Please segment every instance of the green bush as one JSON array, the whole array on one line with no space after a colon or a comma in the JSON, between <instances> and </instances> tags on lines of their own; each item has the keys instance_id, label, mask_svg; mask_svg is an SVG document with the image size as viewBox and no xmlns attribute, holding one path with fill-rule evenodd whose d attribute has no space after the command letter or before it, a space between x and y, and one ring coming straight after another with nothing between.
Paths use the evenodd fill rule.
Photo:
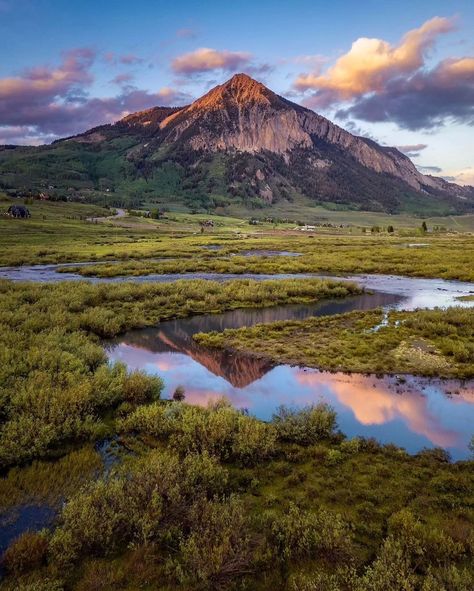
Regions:
<instances>
[{"instance_id":1,"label":"green bush","mask_svg":"<svg viewBox=\"0 0 474 591\"><path fill-rule=\"evenodd\" d=\"M417 579L410 565L410 561L403 549L402 545L391 537L384 542L381 550L373 564L367 568L365 574L356 582L355 591L416 591L416 585Z\"/></svg>"},{"instance_id":2,"label":"green bush","mask_svg":"<svg viewBox=\"0 0 474 591\"><path fill-rule=\"evenodd\" d=\"M195 505L190 515L190 534L180 542L178 558L169 562L177 580L184 585L198 584L199 588L216 589L226 587L231 582L233 586L238 579L252 572L255 568L257 551L259 542L255 535L251 533L249 519L243 506L237 499L233 498L226 502L214 502Z\"/></svg>"},{"instance_id":3,"label":"green bush","mask_svg":"<svg viewBox=\"0 0 474 591\"><path fill-rule=\"evenodd\" d=\"M252 417L246 416L223 401L205 408L188 405L175 406L167 403L157 403L138 408L119 423L119 427L122 431L143 433L168 441L170 446L182 454L206 452L223 460L234 460L248 464L267 458L274 452L276 436L273 425L264 423Z\"/></svg>"},{"instance_id":4,"label":"green bush","mask_svg":"<svg viewBox=\"0 0 474 591\"><path fill-rule=\"evenodd\" d=\"M51 561L64 569L84 555L99 556L110 554L128 543L143 544L161 539L166 533L168 528L185 521L195 499L221 497L227 485L227 472L212 458L207 455L189 455L182 461L177 455L156 451L150 453L136 463L131 471L124 467L125 473L106 480L101 479L88 485L67 503L61 513L59 526L53 533L50 546Z\"/></svg>"},{"instance_id":5,"label":"green bush","mask_svg":"<svg viewBox=\"0 0 474 591\"><path fill-rule=\"evenodd\" d=\"M164 386L162 379L156 376L151 376L139 371L134 371L125 377L123 384L123 399L134 404L143 404L159 398Z\"/></svg>"},{"instance_id":6,"label":"green bush","mask_svg":"<svg viewBox=\"0 0 474 591\"><path fill-rule=\"evenodd\" d=\"M276 429L278 439L287 442L292 442L304 445L310 445L316 443L322 439L330 437L334 432L337 425L335 412L327 403L320 403L314 406L309 406L299 410L292 409L281 405L273 417L273 423Z\"/></svg>"},{"instance_id":7,"label":"green bush","mask_svg":"<svg viewBox=\"0 0 474 591\"><path fill-rule=\"evenodd\" d=\"M300 559L321 557L332 560L337 560L348 554L351 547L351 538L347 524L343 520L339 514L320 509L316 512L304 511L291 502L287 512L272 519L270 526L270 536L275 558L280 561L287 562Z\"/></svg>"},{"instance_id":8,"label":"green bush","mask_svg":"<svg viewBox=\"0 0 474 591\"><path fill-rule=\"evenodd\" d=\"M335 568L331 568L329 573L323 570L319 571L311 571L311 573L298 573L290 577L289 584L289 591L346 591L348 588L352 590L355 580L355 573L353 569L348 567L339 567Z\"/></svg>"}]
</instances>

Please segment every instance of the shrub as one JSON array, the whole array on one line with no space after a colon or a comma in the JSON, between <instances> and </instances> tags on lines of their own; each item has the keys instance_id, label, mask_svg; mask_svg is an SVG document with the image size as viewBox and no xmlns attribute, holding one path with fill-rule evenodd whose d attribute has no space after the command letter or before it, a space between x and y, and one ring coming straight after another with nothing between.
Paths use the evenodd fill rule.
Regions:
<instances>
[{"instance_id":1,"label":"shrub","mask_svg":"<svg viewBox=\"0 0 474 591\"><path fill-rule=\"evenodd\" d=\"M166 533L167 528L186 521L186 516L195 498L212 498L223 495L227 482L227 473L215 460L207 455L189 455L183 461L175 454L153 451L131 466L124 467L124 473L108 479L102 479L88 485L66 504L60 516L60 525L53 533L50 546L52 561L64 569L84 555L99 556L109 554L131 542L142 544L157 540Z\"/></svg>"},{"instance_id":2,"label":"shrub","mask_svg":"<svg viewBox=\"0 0 474 591\"><path fill-rule=\"evenodd\" d=\"M380 553L372 565L367 568L365 574L356 582L355 591L416 591L416 578L410 566L409 560L404 551L400 543L389 537L385 542Z\"/></svg>"},{"instance_id":3,"label":"shrub","mask_svg":"<svg viewBox=\"0 0 474 591\"><path fill-rule=\"evenodd\" d=\"M273 425L264 423L252 417L244 415L224 401L219 401L210 407L204 408L188 405L173 405L158 403L138 408L119 423L119 428L124 431L144 433L162 439L168 440L169 444L181 454L206 452L223 460L234 460L247 464L269 457L274 450L276 436Z\"/></svg>"},{"instance_id":4,"label":"shrub","mask_svg":"<svg viewBox=\"0 0 474 591\"><path fill-rule=\"evenodd\" d=\"M139 432L159 438L169 435L171 428L169 416L173 414L167 406L160 402L156 402L146 406L140 406L118 422L117 426L120 432Z\"/></svg>"},{"instance_id":5,"label":"shrub","mask_svg":"<svg viewBox=\"0 0 474 591\"><path fill-rule=\"evenodd\" d=\"M431 565L442 565L462 558L465 552L463 544L455 541L441 530L430 525L424 524L419 520L408 509L403 509L390 517L388 531L404 549L405 554L413 564L416 564L418 569L422 568L426 570Z\"/></svg>"},{"instance_id":6,"label":"shrub","mask_svg":"<svg viewBox=\"0 0 474 591\"><path fill-rule=\"evenodd\" d=\"M430 569L423 579L421 591L472 591L474 588L474 575L466 568L460 568L452 565L438 570Z\"/></svg>"},{"instance_id":7,"label":"shrub","mask_svg":"<svg viewBox=\"0 0 474 591\"><path fill-rule=\"evenodd\" d=\"M3 556L3 565L8 572L18 575L30 570L38 568L45 562L48 545L48 540L47 535L43 532L35 532L27 531L14 540L8 547Z\"/></svg>"},{"instance_id":8,"label":"shrub","mask_svg":"<svg viewBox=\"0 0 474 591\"><path fill-rule=\"evenodd\" d=\"M190 585L197 583L207 589L218 589L231 582L235 585L236 580L251 572L254 568L258 541L251 532L249 520L241 503L235 497L225 502L198 503L193 508L190 515L190 534L183 539L179 546L180 553L178 558L169 563L179 583Z\"/></svg>"},{"instance_id":9,"label":"shrub","mask_svg":"<svg viewBox=\"0 0 474 591\"><path fill-rule=\"evenodd\" d=\"M335 560L348 554L351 543L348 527L342 519L340 515L321 509L316 513L302 510L295 505L291 503L286 514L274 518L270 526L272 548L277 559L286 562L301 559L320 556L328 559Z\"/></svg>"},{"instance_id":10,"label":"shrub","mask_svg":"<svg viewBox=\"0 0 474 591\"><path fill-rule=\"evenodd\" d=\"M355 579L355 572L350 568L341 567L336 569L331 569L331 572L320 571L312 572L309 574L297 574L290 577L289 584L289 591L342 591L348 589L352 589Z\"/></svg>"},{"instance_id":11,"label":"shrub","mask_svg":"<svg viewBox=\"0 0 474 591\"><path fill-rule=\"evenodd\" d=\"M325 460L326 464L330 466L334 466L342 463L344 459L344 455L340 450L336 449L329 449Z\"/></svg>"},{"instance_id":12,"label":"shrub","mask_svg":"<svg viewBox=\"0 0 474 591\"><path fill-rule=\"evenodd\" d=\"M333 434L337 425L335 412L327 403L319 403L318 405L306 407L300 410L291 409L285 406L280 406L277 412L273 417L273 424L275 425L278 439L282 441L297 443L303 445L310 445L316 443L322 439L329 437Z\"/></svg>"},{"instance_id":13,"label":"shrub","mask_svg":"<svg viewBox=\"0 0 474 591\"><path fill-rule=\"evenodd\" d=\"M340 451L346 454L351 455L355 454L359 452L361 448L361 439L357 437L342 441L340 445Z\"/></svg>"},{"instance_id":14,"label":"shrub","mask_svg":"<svg viewBox=\"0 0 474 591\"><path fill-rule=\"evenodd\" d=\"M6 591L64 591L65 587L61 581L48 578L42 577L35 577L31 579L17 581L13 581L11 586L7 580L2 588Z\"/></svg>"},{"instance_id":15,"label":"shrub","mask_svg":"<svg viewBox=\"0 0 474 591\"><path fill-rule=\"evenodd\" d=\"M139 371L135 371L126 376L123 385L123 396L126 401L136 404L143 404L150 401L159 399L161 393L164 386L162 379L156 376L151 376Z\"/></svg>"}]
</instances>

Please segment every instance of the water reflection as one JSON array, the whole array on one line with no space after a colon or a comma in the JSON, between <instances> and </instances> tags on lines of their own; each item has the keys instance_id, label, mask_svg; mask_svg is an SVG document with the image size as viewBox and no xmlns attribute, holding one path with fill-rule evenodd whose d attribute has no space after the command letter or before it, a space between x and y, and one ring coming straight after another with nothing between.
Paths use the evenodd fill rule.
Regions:
<instances>
[{"instance_id":1,"label":"water reflection","mask_svg":"<svg viewBox=\"0 0 474 591\"><path fill-rule=\"evenodd\" d=\"M165 382L164 397L170 397L177 385L184 385L186 392L186 401L204 405L225 395L237 408L246 408L261 419L268 420L280 404L302 406L324 400L336 408L340 429L349 436L361 436L374 437L385 443L391 442L401 446L413 453L425 447L441 446L449 451L454 459L468 458L468 444L473 431L474 415L474 382L463 383L453 380L432 380L410 377L401 385L396 378L331 373L285 365L274 367L265 366L264 362L240 355L229 365L219 365L211 351L204 364L185 353L152 351L124 341L110 351L110 359L124 362L131 368L162 376Z\"/></svg>"},{"instance_id":2,"label":"water reflection","mask_svg":"<svg viewBox=\"0 0 474 591\"><path fill-rule=\"evenodd\" d=\"M262 309L240 309L218 314L200 316L163 322L156 328L131 331L114 343L128 347L126 364L139 364L141 357L145 358L147 353L182 353L198 363L215 375L223 378L233 386L243 388L260 378L275 365L265 359L237 355L232 352L206 348L198 345L191 336L199 332L222 331L226 329L292 319L302 319L312 316L330 315L355 310L371 309L375 307L396 305L401 298L390 294L374 293L343 299L328 300L314 304L302 305L278 306ZM169 361L159 360L166 365ZM112 349L111 356L115 355Z\"/></svg>"},{"instance_id":3,"label":"water reflection","mask_svg":"<svg viewBox=\"0 0 474 591\"><path fill-rule=\"evenodd\" d=\"M203 405L222 396L227 396L236 407L246 408L262 419L270 419L276 408L282 404L301 406L323 400L328 402L337 410L340 429L348 435L372 436L383 442L392 442L414 452L426 447L441 446L449 451L455 460L468 457L468 443L473 431L474 409L474 382L464 384L454 380L433 380L408 377L403 383L395 377L378 378L374 376L335 374L284 365L275 367L265 359L204 348L193 342L192 335L200 331L222 330L264 322L338 313L355 309L369 309L378 306L400 306L400 296L376 292L344 300L322 302L316 305L278 307L266 309L237 310L218 315L198 316L192 318L161 323L157 328L130 332L109 346L109 358L114 361L123 361L131 368L162 376L165 382L164 396L170 397L177 385L185 386L187 402Z\"/></svg>"}]
</instances>

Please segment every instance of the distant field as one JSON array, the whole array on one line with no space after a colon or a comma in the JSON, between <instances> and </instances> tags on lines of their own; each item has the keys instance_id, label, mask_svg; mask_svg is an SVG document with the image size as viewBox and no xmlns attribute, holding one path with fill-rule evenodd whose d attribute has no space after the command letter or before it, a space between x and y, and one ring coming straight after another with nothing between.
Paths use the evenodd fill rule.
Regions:
<instances>
[{"instance_id":1,"label":"distant field","mask_svg":"<svg viewBox=\"0 0 474 591\"><path fill-rule=\"evenodd\" d=\"M370 227L375 225L382 226L392 225L396 228L418 228L424 219L429 226L442 226L446 228L463 232L474 232L474 213L460 216L450 216L422 217L417 215L401 214L389 214L382 212L371 212L344 210L335 210L327 209L321 206L312 206L304 202L295 204L279 204L276 208L270 207L255 211L256 217L275 216L297 220L301 220L308 224L322 222L327 222L335 224L350 224L356 226ZM249 213L242 209L229 207L228 211L234 215L248 217Z\"/></svg>"},{"instance_id":2,"label":"distant field","mask_svg":"<svg viewBox=\"0 0 474 591\"><path fill-rule=\"evenodd\" d=\"M82 269L83 274L109 276L172 272L205 271L241 273L301 273L306 272L349 273L353 272L386 273L473 280L474 239L468 232L474 228L474 216L427 219L428 233L420 231L422 219L371 213L339 212L313 208L313 216L316 211L327 217L314 232L302 232L294 222L276 223L267 220L252 226L248 218L175 212L167 213L165 219L157 220L132 215L93 223L87 219L111 215L113 211L87 204L35 201L27 205L33 217L24 221L0 216L0 265L11 265L102 260L118 260L123 262ZM241 250L292 250L301 253L301 257L261 257L258 252L252 257L237 256ZM431 232L435 226L456 227L454 232ZM201 231L202 220L212 220L213 226ZM0 203L0 211L5 211L12 201L4 200ZM220 250L208 250L203 247L210 244L220 244ZM413 242L429 245L422 248L408 248ZM391 235L386 231L388 221L395 228ZM164 262L146 260L161 257L170 258ZM372 234L371 227L376 225L380 230ZM266 216L260 211L258 216L263 220Z\"/></svg>"}]
</instances>

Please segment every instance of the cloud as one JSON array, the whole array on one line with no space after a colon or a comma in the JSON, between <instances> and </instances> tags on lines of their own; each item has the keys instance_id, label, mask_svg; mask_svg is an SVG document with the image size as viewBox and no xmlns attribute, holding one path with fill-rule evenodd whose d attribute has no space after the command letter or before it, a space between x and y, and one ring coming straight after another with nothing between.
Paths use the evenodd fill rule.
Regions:
<instances>
[{"instance_id":1,"label":"cloud","mask_svg":"<svg viewBox=\"0 0 474 591\"><path fill-rule=\"evenodd\" d=\"M380 381L374 381L371 377L354 374L349 381L347 378L337 379L337 374L330 376L329 390L336 400L346 408L351 410L358 422L364 425L383 425L398 421L406 428L411 431L427 438L432 444L444 447L459 446L459 434L448 426L443 424L443 414L433 412L421 390L414 385L409 394L399 395L390 390L389 385ZM296 376L298 382L313 387L328 381L328 377L323 373L301 373Z\"/></svg>"},{"instance_id":2,"label":"cloud","mask_svg":"<svg viewBox=\"0 0 474 591\"><path fill-rule=\"evenodd\" d=\"M249 64L251 58L251 54L244 52L235 52L224 50L221 51L209 48L199 48L192 52L184 54L173 59L171 67L176 74L193 74L207 72L215 70L234 71Z\"/></svg>"},{"instance_id":3,"label":"cloud","mask_svg":"<svg viewBox=\"0 0 474 591\"><path fill-rule=\"evenodd\" d=\"M0 126L0 145L16 145L20 144L39 145L55 140L56 137L53 133L48 136L42 134L38 134L38 130L33 126Z\"/></svg>"},{"instance_id":4,"label":"cloud","mask_svg":"<svg viewBox=\"0 0 474 591\"><path fill-rule=\"evenodd\" d=\"M416 130L439 127L446 121L474 123L474 57L465 57L458 59L446 59L430 70L423 70L408 78L399 77L388 82L381 92L362 97L347 108L337 112L340 117L349 116L373 122L393 121L403 128Z\"/></svg>"},{"instance_id":5,"label":"cloud","mask_svg":"<svg viewBox=\"0 0 474 591\"><path fill-rule=\"evenodd\" d=\"M132 74L128 73L123 73L115 76L111 81L111 83L116 84L120 86L129 84L133 81L134 77Z\"/></svg>"},{"instance_id":6,"label":"cloud","mask_svg":"<svg viewBox=\"0 0 474 591\"><path fill-rule=\"evenodd\" d=\"M193 39L197 37L197 31L192 28L188 27L184 27L179 29L176 31L176 37L180 38L181 39Z\"/></svg>"},{"instance_id":7,"label":"cloud","mask_svg":"<svg viewBox=\"0 0 474 591\"><path fill-rule=\"evenodd\" d=\"M380 144L380 140L368 131L363 129L353 121L349 120L344 123L344 128L352 134L358 136L367 138Z\"/></svg>"},{"instance_id":8,"label":"cloud","mask_svg":"<svg viewBox=\"0 0 474 591\"><path fill-rule=\"evenodd\" d=\"M109 63L115 65L119 64L124 65L135 65L143 63L144 59L134 54L130 54L118 55L113 52L106 52L103 57Z\"/></svg>"},{"instance_id":9,"label":"cloud","mask_svg":"<svg viewBox=\"0 0 474 591\"><path fill-rule=\"evenodd\" d=\"M78 86L91 84L93 79L90 69L95 58L95 52L88 48L81 48L72 50L64 54L62 64L57 68L37 67L26 70L22 76L0 79L0 114L4 108L4 102L18 100L17 108L21 108L23 100L34 96L37 104L57 95L63 95Z\"/></svg>"},{"instance_id":10,"label":"cloud","mask_svg":"<svg viewBox=\"0 0 474 591\"><path fill-rule=\"evenodd\" d=\"M49 142L60 137L76 134L103 123L113 122L129 113L158 105L164 106L189 103L189 95L166 87L154 93L138 89L130 85L122 78L121 90L117 96L99 98L91 97L87 91L94 81L91 69L96 57L95 52L87 48L78 48L65 53L59 67L36 67L23 72L20 76L0 79L0 142L34 144Z\"/></svg>"},{"instance_id":11,"label":"cloud","mask_svg":"<svg viewBox=\"0 0 474 591\"><path fill-rule=\"evenodd\" d=\"M455 30L455 19L434 17L417 29L409 31L396 46L381 39L358 38L349 51L337 59L335 63L324 72L318 68L313 72L299 75L293 87L304 94L303 104L311 108L338 109L334 115L342 119L349 117L371 122L391 121L406 129L415 130L434 128L442 125L447 120L474 124L474 57L448 58L428 67L426 63L426 58L440 36Z\"/></svg>"},{"instance_id":12,"label":"cloud","mask_svg":"<svg viewBox=\"0 0 474 591\"><path fill-rule=\"evenodd\" d=\"M450 177L443 177L447 180L451 180L456 183L461 185L465 185L474 186L474 167L470 167L462 169L455 171L450 171Z\"/></svg>"},{"instance_id":13,"label":"cloud","mask_svg":"<svg viewBox=\"0 0 474 591\"><path fill-rule=\"evenodd\" d=\"M426 144L418 143L420 144L399 145L395 147L402 152L406 154L412 153L415 152L419 152L427 148L429 146Z\"/></svg>"},{"instance_id":14,"label":"cloud","mask_svg":"<svg viewBox=\"0 0 474 591\"><path fill-rule=\"evenodd\" d=\"M248 66L245 70L247 74L254 76L264 77L268 74L272 73L274 70L274 65L267 63L257 64Z\"/></svg>"},{"instance_id":15,"label":"cloud","mask_svg":"<svg viewBox=\"0 0 474 591\"><path fill-rule=\"evenodd\" d=\"M133 54L127 54L119 57L118 60L121 64L126 65L135 65L143 62L144 60L141 58Z\"/></svg>"},{"instance_id":16,"label":"cloud","mask_svg":"<svg viewBox=\"0 0 474 591\"><path fill-rule=\"evenodd\" d=\"M434 166L426 166L418 165L417 169L424 174L434 174L440 176L446 181L455 183L459 185L463 185L474 186L474 167L469 167L461 169L447 171L446 174L439 174L443 172L442 167Z\"/></svg>"},{"instance_id":17,"label":"cloud","mask_svg":"<svg viewBox=\"0 0 474 591\"><path fill-rule=\"evenodd\" d=\"M428 49L432 47L439 35L453 30L454 24L451 19L436 17L423 24L420 28L412 30L405 35L399 45L394 46L383 40L375 38L360 38L355 41L349 51L338 59L334 65L324 74L302 74L295 80L295 87L299 90L316 89L319 93L315 98L323 105L335 100L345 100L370 92L382 91L386 83L396 75L413 73L424 64L424 57Z\"/></svg>"},{"instance_id":18,"label":"cloud","mask_svg":"<svg viewBox=\"0 0 474 591\"><path fill-rule=\"evenodd\" d=\"M425 150L429 145L420 143L419 144L399 145L395 147L400 151L410 158L414 158L419 156L421 151Z\"/></svg>"}]
</instances>

